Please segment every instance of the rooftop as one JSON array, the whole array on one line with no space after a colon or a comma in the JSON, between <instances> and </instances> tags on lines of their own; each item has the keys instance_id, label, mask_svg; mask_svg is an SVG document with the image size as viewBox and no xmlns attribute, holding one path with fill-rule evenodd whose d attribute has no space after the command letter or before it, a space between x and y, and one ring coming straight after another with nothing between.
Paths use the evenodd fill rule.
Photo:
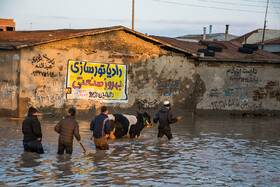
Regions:
<instances>
[{"instance_id":1,"label":"rooftop","mask_svg":"<svg viewBox=\"0 0 280 187\"><path fill-rule=\"evenodd\" d=\"M26 47L48 43L62 40L74 38L99 34L115 31L124 31L128 33L132 34L140 38L153 43L160 46L174 51L183 53L189 56L197 57L197 49L206 49L208 44L212 44L220 46L223 48L223 52L216 52L214 57L205 56L204 58L198 58L198 60L203 61L221 61L250 62L273 63L280 63L280 56L261 50L254 51L254 54L247 54L238 52L238 48L243 46L240 42L236 41L200 41L195 43L193 42L184 41L173 38L158 36L147 36L143 34L127 28L122 26L116 26L112 27L101 28L91 29L70 29L54 30L32 31L24 31L4 32L0 32L0 49L10 50L14 49L18 49Z\"/></svg>"},{"instance_id":2,"label":"rooftop","mask_svg":"<svg viewBox=\"0 0 280 187\"><path fill-rule=\"evenodd\" d=\"M154 38L160 40L169 44L175 47L186 51L190 53L194 53L196 54L198 49L206 49L209 44L221 46L223 48L221 52L216 52L214 57L206 56L203 58L199 58L200 61L219 61L224 62L228 61L239 62L250 62L271 63L280 63L280 56L271 53L263 50L258 50L253 52L253 54L249 54L243 53L238 52L238 48L244 46L240 43L235 41L201 41L197 43L185 41L182 41L175 38L164 37L160 36L151 36Z\"/></svg>"},{"instance_id":3,"label":"rooftop","mask_svg":"<svg viewBox=\"0 0 280 187\"><path fill-rule=\"evenodd\" d=\"M57 41L80 37L93 35L105 33L115 31L119 31L121 30L137 36L141 38L162 46L169 47L173 47L168 44L161 41L156 40L156 39L135 31L122 26L115 26L111 27L100 28L90 29L72 29L50 30L28 31L1 32L0 33L0 49L8 49L6 50L18 49L30 46L38 45Z\"/></svg>"}]
</instances>

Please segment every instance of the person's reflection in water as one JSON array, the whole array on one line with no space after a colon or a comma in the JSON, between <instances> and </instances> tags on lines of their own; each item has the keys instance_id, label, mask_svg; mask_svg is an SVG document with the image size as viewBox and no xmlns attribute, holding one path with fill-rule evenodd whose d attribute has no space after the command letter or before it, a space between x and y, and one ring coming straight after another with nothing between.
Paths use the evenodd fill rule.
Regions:
<instances>
[{"instance_id":1,"label":"person's reflection in water","mask_svg":"<svg viewBox=\"0 0 280 187\"><path fill-rule=\"evenodd\" d=\"M57 165L58 172L55 172L58 179L62 178L69 175L73 175L72 169L71 168L72 166L71 155L67 154L63 155L57 155L57 162L56 167Z\"/></svg>"},{"instance_id":2,"label":"person's reflection in water","mask_svg":"<svg viewBox=\"0 0 280 187\"><path fill-rule=\"evenodd\" d=\"M20 167L35 167L40 165L41 163L40 158L42 157L39 154L31 152L25 152L21 154L20 159Z\"/></svg>"}]
</instances>

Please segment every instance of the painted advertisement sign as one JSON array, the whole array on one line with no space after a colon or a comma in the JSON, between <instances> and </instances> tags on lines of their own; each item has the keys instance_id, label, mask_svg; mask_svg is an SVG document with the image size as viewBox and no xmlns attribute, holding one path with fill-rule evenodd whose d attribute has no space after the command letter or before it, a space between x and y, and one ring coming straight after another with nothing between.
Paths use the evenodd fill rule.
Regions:
<instances>
[{"instance_id":1,"label":"painted advertisement sign","mask_svg":"<svg viewBox=\"0 0 280 187\"><path fill-rule=\"evenodd\" d=\"M114 64L83 61L73 61L68 61L66 83L66 99L80 99L89 100L112 101L128 101L127 90L127 65Z\"/></svg>"}]
</instances>

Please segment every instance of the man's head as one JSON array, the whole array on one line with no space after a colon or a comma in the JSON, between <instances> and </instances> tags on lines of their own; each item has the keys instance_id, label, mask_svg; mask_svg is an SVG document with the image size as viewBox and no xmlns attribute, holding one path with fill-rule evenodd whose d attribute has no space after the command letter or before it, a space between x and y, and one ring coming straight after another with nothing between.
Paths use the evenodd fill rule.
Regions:
<instances>
[{"instance_id":1,"label":"man's head","mask_svg":"<svg viewBox=\"0 0 280 187\"><path fill-rule=\"evenodd\" d=\"M164 106L166 107L170 107L171 106L169 101L164 101Z\"/></svg>"},{"instance_id":2,"label":"man's head","mask_svg":"<svg viewBox=\"0 0 280 187\"><path fill-rule=\"evenodd\" d=\"M101 109L101 113L108 115L106 114L108 114L108 110L106 106L102 106Z\"/></svg>"},{"instance_id":3,"label":"man's head","mask_svg":"<svg viewBox=\"0 0 280 187\"><path fill-rule=\"evenodd\" d=\"M75 116L76 114L76 110L74 108L70 108L68 111L67 115L70 116Z\"/></svg>"},{"instance_id":4,"label":"man's head","mask_svg":"<svg viewBox=\"0 0 280 187\"><path fill-rule=\"evenodd\" d=\"M28 116L37 115L38 113L37 114L37 109L33 107L30 107L28 111Z\"/></svg>"}]
</instances>

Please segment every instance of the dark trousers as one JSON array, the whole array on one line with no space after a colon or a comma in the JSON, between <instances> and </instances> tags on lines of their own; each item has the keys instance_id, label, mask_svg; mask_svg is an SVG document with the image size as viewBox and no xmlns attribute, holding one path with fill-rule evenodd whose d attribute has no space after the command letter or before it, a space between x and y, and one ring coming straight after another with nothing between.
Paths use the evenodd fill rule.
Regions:
<instances>
[{"instance_id":1,"label":"dark trousers","mask_svg":"<svg viewBox=\"0 0 280 187\"><path fill-rule=\"evenodd\" d=\"M57 154L64 154L64 150L66 150L66 153L71 154L72 154L73 150L73 145L71 144L67 144L59 143L58 148L58 150Z\"/></svg>"},{"instance_id":2,"label":"dark trousers","mask_svg":"<svg viewBox=\"0 0 280 187\"><path fill-rule=\"evenodd\" d=\"M158 136L156 137L161 138L165 135L166 135L169 140L173 138L172 135L171 130L161 129L159 129L158 132Z\"/></svg>"},{"instance_id":3,"label":"dark trousers","mask_svg":"<svg viewBox=\"0 0 280 187\"><path fill-rule=\"evenodd\" d=\"M102 137L103 138L94 138L94 142L97 149L105 150L109 149L108 140L106 138Z\"/></svg>"},{"instance_id":4,"label":"dark trousers","mask_svg":"<svg viewBox=\"0 0 280 187\"><path fill-rule=\"evenodd\" d=\"M37 140L32 140L34 141L24 142L23 141L24 151L27 152L35 152L41 154L45 153L44 152L43 146L42 146L41 142Z\"/></svg>"}]
</instances>

